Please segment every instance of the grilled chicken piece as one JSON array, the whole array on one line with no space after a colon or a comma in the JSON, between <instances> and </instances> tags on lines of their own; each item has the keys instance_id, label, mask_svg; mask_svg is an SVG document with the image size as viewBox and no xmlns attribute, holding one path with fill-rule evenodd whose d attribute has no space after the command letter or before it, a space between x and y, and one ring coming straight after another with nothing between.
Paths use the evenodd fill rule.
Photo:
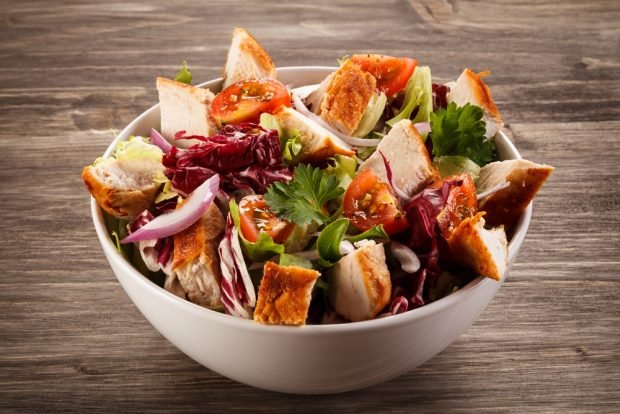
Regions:
<instances>
[{"instance_id":1,"label":"grilled chicken piece","mask_svg":"<svg viewBox=\"0 0 620 414\"><path fill-rule=\"evenodd\" d=\"M313 161L318 161L337 154L351 156L355 154L346 143L312 120L293 109L288 107L282 107L275 115L278 122L281 127L286 130L293 130L297 129L301 134L301 141L302 147L300 161L305 163Z\"/></svg>"},{"instance_id":2,"label":"grilled chicken piece","mask_svg":"<svg viewBox=\"0 0 620 414\"><path fill-rule=\"evenodd\" d=\"M479 204L479 209L486 212L485 219L488 225L495 227L501 225L510 230L538 192L554 169L550 166L538 164L525 160L508 160L489 163L481 169L479 178L476 183L477 191L480 194L506 182L510 185L482 199Z\"/></svg>"},{"instance_id":3,"label":"grilled chicken piece","mask_svg":"<svg viewBox=\"0 0 620 414\"><path fill-rule=\"evenodd\" d=\"M438 177L438 172L432 163L422 138L410 120L400 120L381 141L376 150L360 167L359 172L369 168L377 175L380 181L389 183L384 160L381 154L386 158L390 165L393 184L411 196L422 190Z\"/></svg>"},{"instance_id":4,"label":"grilled chicken piece","mask_svg":"<svg viewBox=\"0 0 620 414\"><path fill-rule=\"evenodd\" d=\"M223 73L223 89L239 81L254 78L276 78L275 66L267 53L261 46L245 29L239 28L234 28L231 45L229 49L226 62Z\"/></svg>"},{"instance_id":5,"label":"grilled chicken piece","mask_svg":"<svg viewBox=\"0 0 620 414\"><path fill-rule=\"evenodd\" d=\"M482 78L491 72L484 72L477 75L469 69L465 69L455 83L449 85L450 91L447 96L448 103L453 102L460 107L468 103L481 107L484 115L483 118L486 124L486 131L485 135L488 139L494 137L498 131L502 128L503 124L502 118L494 102L490 91L486 84L483 82Z\"/></svg>"},{"instance_id":6,"label":"grilled chicken piece","mask_svg":"<svg viewBox=\"0 0 620 414\"><path fill-rule=\"evenodd\" d=\"M194 303L209 308L218 308L222 307L220 285L221 273L217 248L225 229L225 222L222 214L214 202L209 207L201 219L188 228L174 236L173 270L187 295L188 299Z\"/></svg>"},{"instance_id":7,"label":"grilled chicken piece","mask_svg":"<svg viewBox=\"0 0 620 414\"><path fill-rule=\"evenodd\" d=\"M281 266L272 262L265 262L263 277L259 289L257 305L254 311L254 320L259 323L268 324L293 325L304 325L307 318L314 284L320 275L319 271L293 266Z\"/></svg>"},{"instance_id":8,"label":"grilled chicken piece","mask_svg":"<svg viewBox=\"0 0 620 414\"><path fill-rule=\"evenodd\" d=\"M391 286L390 274L387 266L384 248L383 244L369 244L341 258L330 271L330 292L329 296L331 304L339 314L352 321L360 321L374 318L390 302Z\"/></svg>"},{"instance_id":9,"label":"grilled chicken piece","mask_svg":"<svg viewBox=\"0 0 620 414\"><path fill-rule=\"evenodd\" d=\"M212 136L216 131L215 123L211 116L210 107L215 96L210 90L159 77L156 81L159 96L161 120L161 133L169 141L180 147L186 147L201 142L197 140L174 140L175 134L180 131L185 131L185 135Z\"/></svg>"},{"instance_id":10,"label":"grilled chicken piece","mask_svg":"<svg viewBox=\"0 0 620 414\"><path fill-rule=\"evenodd\" d=\"M133 220L143 211L151 206L154 202L160 183L155 183L154 179L159 172L163 172L163 167L161 163L151 159L135 160L124 160L108 159L95 165L85 167L82 173L83 180L88 190L102 208L109 214L117 218L127 220Z\"/></svg>"},{"instance_id":11,"label":"grilled chicken piece","mask_svg":"<svg viewBox=\"0 0 620 414\"><path fill-rule=\"evenodd\" d=\"M307 103L312 105L313 111L321 116L326 122L337 130L347 135L351 135L357 128L371 99L375 92L376 86L376 79L370 74L364 71L356 64L348 59L338 70L327 78L316 91L306 98Z\"/></svg>"},{"instance_id":12,"label":"grilled chicken piece","mask_svg":"<svg viewBox=\"0 0 620 414\"><path fill-rule=\"evenodd\" d=\"M452 260L456 263L470 267L478 273L482 275L499 281L503 279L507 266L508 256L508 252L506 235L502 227L489 230L484 228L485 221L483 217L484 213L479 213L474 216L464 219L456 229L448 240L448 244Z\"/></svg>"}]
</instances>

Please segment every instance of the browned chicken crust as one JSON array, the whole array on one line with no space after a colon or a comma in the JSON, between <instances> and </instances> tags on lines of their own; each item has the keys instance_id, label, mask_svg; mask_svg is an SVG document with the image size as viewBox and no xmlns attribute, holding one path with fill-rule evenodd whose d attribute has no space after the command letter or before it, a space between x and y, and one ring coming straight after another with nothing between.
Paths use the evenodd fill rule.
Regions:
<instances>
[{"instance_id":1,"label":"browned chicken crust","mask_svg":"<svg viewBox=\"0 0 620 414\"><path fill-rule=\"evenodd\" d=\"M507 252L507 243L505 234L502 228L490 230L484 230L482 227L484 221L483 217L485 213L481 212L472 217L465 218L454 231L448 242L449 247L452 258L456 263L470 267L478 273L482 275L499 281L502 279L506 268ZM483 238L482 232L486 232L491 237Z\"/></svg>"},{"instance_id":2,"label":"browned chicken crust","mask_svg":"<svg viewBox=\"0 0 620 414\"><path fill-rule=\"evenodd\" d=\"M272 262L266 262L264 268L264 272L259 290L257 304L254 313L254 320L259 323L268 324L293 325L304 325L307 318L312 289L317 279L320 275L319 271L292 266L281 266Z\"/></svg>"},{"instance_id":3,"label":"browned chicken crust","mask_svg":"<svg viewBox=\"0 0 620 414\"><path fill-rule=\"evenodd\" d=\"M107 213L116 218L127 220L133 220L142 212L153 204L160 185L159 183L154 183L147 187L139 189L121 189L109 186L96 175L93 171L94 167L88 166L83 169L82 178L87 189L97 202Z\"/></svg>"},{"instance_id":4,"label":"browned chicken crust","mask_svg":"<svg viewBox=\"0 0 620 414\"><path fill-rule=\"evenodd\" d=\"M511 230L519 218L554 170L551 166L538 164L523 160L512 160L489 164L483 168L477 187L487 189L494 184L499 184L499 180L493 184L492 179L506 180L511 185L481 200L479 210L486 212L485 218L487 225L493 227L503 225L507 231ZM493 169L504 170L504 174L497 175L487 178L485 173Z\"/></svg>"},{"instance_id":5,"label":"browned chicken crust","mask_svg":"<svg viewBox=\"0 0 620 414\"><path fill-rule=\"evenodd\" d=\"M350 135L355 131L360 122L368 104L376 89L376 79L370 74L364 71L356 64L348 59L334 75L332 80L327 89L321 104L321 117L327 122L343 133Z\"/></svg>"}]
</instances>

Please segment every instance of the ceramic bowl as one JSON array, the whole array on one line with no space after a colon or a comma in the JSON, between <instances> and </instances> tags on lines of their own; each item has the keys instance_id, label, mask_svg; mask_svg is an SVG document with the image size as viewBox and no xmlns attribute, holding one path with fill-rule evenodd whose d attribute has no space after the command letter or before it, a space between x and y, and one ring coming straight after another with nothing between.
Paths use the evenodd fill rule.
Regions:
<instances>
[{"instance_id":1,"label":"ceramic bowl","mask_svg":"<svg viewBox=\"0 0 620 414\"><path fill-rule=\"evenodd\" d=\"M502 284L483 277L479 277L449 296L418 309L391 317L367 321L334 325L293 327L260 325L252 321L237 318L203 308L181 299L158 286L137 271L117 251L105 227L101 209L91 199L91 210L96 231L106 257L114 273L132 301L157 330L184 353L207 368L236 381L256 387L285 393L316 394L336 393L363 388L392 379L422 364L444 349L475 321L495 295ZM278 79L292 88L318 83L336 68L326 67L287 67L278 69ZM157 104L139 116L122 131L106 151L105 156L109 156L118 142L126 139L131 135L148 136L150 129L159 127L159 108ZM521 217L509 245L509 270L516 257L525 236L531 216L531 205ZM501 131L496 138L500 159L520 158L519 152ZM221 78L201 85L217 91L220 87Z\"/></svg>"}]
</instances>

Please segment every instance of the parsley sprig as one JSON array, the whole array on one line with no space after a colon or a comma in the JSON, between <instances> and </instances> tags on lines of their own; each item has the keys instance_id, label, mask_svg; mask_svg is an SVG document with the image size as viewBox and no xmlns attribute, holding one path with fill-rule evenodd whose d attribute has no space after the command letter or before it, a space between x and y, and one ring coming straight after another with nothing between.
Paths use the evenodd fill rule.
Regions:
<instances>
[{"instance_id":1,"label":"parsley sprig","mask_svg":"<svg viewBox=\"0 0 620 414\"><path fill-rule=\"evenodd\" d=\"M447 155L457 155L467 157L482 167L496 159L494 140L485 140L485 123L482 119L483 113L482 108L469 104L459 107L453 102L448 105L447 109L440 109L430 115L431 134L433 146L433 155L437 157Z\"/></svg>"},{"instance_id":2,"label":"parsley sprig","mask_svg":"<svg viewBox=\"0 0 620 414\"><path fill-rule=\"evenodd\" d=\"M264 197L270 209L281 217L300 225L309 224L313 221L320 225L324 224L330 220L326 208L326 204L342 195L344 191L339 185L338 179L334 176L324 173L321 169L312 167L308 165L301 164L296 167L293 180L287 183L281 182L274 182L268 189Z\"/></svg>"}]
</instances>

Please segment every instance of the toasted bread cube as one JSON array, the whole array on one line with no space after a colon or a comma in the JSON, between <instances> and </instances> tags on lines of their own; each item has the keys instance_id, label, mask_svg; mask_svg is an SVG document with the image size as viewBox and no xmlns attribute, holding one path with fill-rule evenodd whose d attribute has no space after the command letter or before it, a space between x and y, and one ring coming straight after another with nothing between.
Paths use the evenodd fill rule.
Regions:
<instances>
[{"instance_id":1,"label":"toasted bread cube","mask_svg":"<svg viewBox=\"0 0 620 414\"><path fill-rule=\"evenodd\" d=\"M279 124L283 129L290 130L299 130L302 147L300 161L305 163L314 161L318 161L336 154L351 156L355 153L346 143L312 120L293 109L288 107L282 107L275 115Z\"/></svg>"},{"instance_id":2,"label":"toasted bread cube","mask_svg":"<svg viewBox=\"0 0 620 414\"><path fill-rule=\"evenodd\" d=\"M388 182L387 172L382 155L386 158L390 165L393 184L411 196L422 190L438 177L438 173L431 161L424 141L410 120L400 120L381 141L376 150L360 167L359 172L369 168L376 174L380 181Z\"/></svg>"},{"instance_id":3,"label":"toasted bread cube","mask_svg":"<svg viewBox=\"0 0 620 414\"><path fill-rule=\"evenodd\" d=\"M490 90L481 78L490 72L484 72L480 74L476 74L469 69L465 69L454 84L451 85L451 89L447 96L448 103L453 102L460 107L468 103L482 108L483 112L483 118L486 124L486 131L485 135L488 139L494 137L498 131L502 128L503 124L502 118L499 111L494 102Z\"/></svg>"},{"instance_id":4,"label":"toasted bread cube","mask_svg":"<svg viewBox=\"0 0 620 414\"><path fill-rule=\"evenodd\" d=\"M221 272L219 263L218 246L225 229L225 222L222 214L215 203L211 203L204 215L198 221L188 228L174 235L173 270L177 277L180 284L191 302L209 308L218 308L222 307L220 286Z\"/></svg>"},{"instance_id":5,"label":"toasted bread cube","mask_svg":"<svg viewBox=\"0 0 620 414\"><path fill-rule=\"evenodd\" d=\"M488 225L494 227L502 225L508 230L512 228L523 212L541 188L554 169L550 166L538 164L525 160L508 160L489 163L481 169L476 185L478 193L482 193L504 182L508 182L509 186L482 199L479 204L479 210L486 212L485 219Z\"/></svg>"},{"instance_id":6,"label":"toasted bread cube","mask_svg":"<svg viewBox=\"0 0 620 414\"><path fill-rule=\"evenodd\" d=\"M390 302L391 288L390 274L387 266L384 248L383 244L373 244L369 243L363 247L341 258L330 270L330 291L329 296L331 304L339 314L352 321L360 321L374 318Z\"/></svg>"},{"instance_id":7,"label":"toasted bread cube","mask_svg":"<svg viewBox=\"0 0 620 414\"><path fill-rule=\"evenodd\" d=\"M245 29L239 28L234 28L231 45L229 49L226 62L223 73L223 89L239 81L254 78L271 78L275 79L276 75L275 67L271 59L265 50L261 46Z\"/></svg>"},{"instance_id":8,"label":"toasted bread cube","mask_svg":"<svg viewBox=\"0 0 620 414\"><path fill-rule=\"evenodd\" d=\"M506 235L502 227L489 230L484 228L485 221L483 217L484 213L478 213L473 217L469 217L463 220L448 240L448 244L452 260L457 263L469 267L482 275L499 281L503 279L507 267L508 257L508 252Z\"/></svg>"},{"instance_id":9,"label":"toasted bread cube","mask_svg":"<svg viewBox=\"0 0 620 414\"><path fill-rule=\"evenodd\" d=\"M176 81L158 77L156 81L159 96L161 121L161 134L169 141L180 147L185 147L201 142L197 140L174 140L175 134L180 131L185 131L185 135L211 136L217 131L210 112L210 107L215 95L207 89L197 87Z\"/></svg>"},{"instance_id":10,"label":"toasted bread cube","mask_svg":"<svg viewBox=\"0 0 620 414\"><path fill-rule=\"evenodd\" d=\"M83 180L88 190L95 199L101 208L114 217L126 220L132 220L153 204L161 184L153 182L158 171L163 171L162 163L149 159L139 160L109 159L98 164L85 167L82 173Z\"/></svg>"},{"instance_id":11,"label":"toasted bread cube","mask_svg":"<svg viewBox=\"0 0 620 414\"><path fill-rule=\"evenodd\" d=\"M371 98L375 92L376 86L376 79L370 74L364 71L356 64L348 59L331 77L322 97L320 107L320 115L326 122L337 130L347 135L351 135L357 128L361 120Z\"/></svg>"},{"instance_id":12,"label":"toasted bread cube","mask_svg":"<svg viewBox=\"0 0 620 414\"><path fill-rule=\"evenodd\" d=\"M314 284L320 275L318 271L292 266L281 266L272 262L265 262L263 277L260 284L257 303L254 313L254 321L265 324L296 325L304 325L307 318Z\"/></svg>"}]
</instances>

